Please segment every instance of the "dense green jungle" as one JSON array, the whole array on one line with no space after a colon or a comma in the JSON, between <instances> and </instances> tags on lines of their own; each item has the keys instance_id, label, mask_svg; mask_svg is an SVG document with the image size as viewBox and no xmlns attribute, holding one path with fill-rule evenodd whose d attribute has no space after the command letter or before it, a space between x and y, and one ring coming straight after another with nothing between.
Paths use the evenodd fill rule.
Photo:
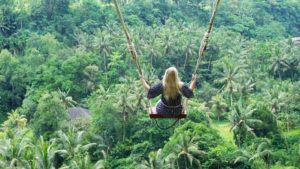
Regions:
<instances>
[{"instance_id":1,"label":"dense green jungle","mask_svg":"<svg viewBox=\"0 0 300 169\"><path fill-rule=\"evenodd\" d=\"M193 98L189 99L187 109L187 118L180 120L175 126L168 129L161 129L157 126L166 127L174 123L173 119L150 119L148 113L148 101L128 45L112 0L0 0L0 169L201 169L300 169L300 0L221 0L198 73L196 87ZM188 85L198 58L198 50L208 25L215 4L215 0L118 0L119 4L136 50L145 79L152 85L160 81L166 69L171 66L175 66L179 72L180 79ZM153 107L159 97L151 100Z\"/></svg>"}]
</instances>

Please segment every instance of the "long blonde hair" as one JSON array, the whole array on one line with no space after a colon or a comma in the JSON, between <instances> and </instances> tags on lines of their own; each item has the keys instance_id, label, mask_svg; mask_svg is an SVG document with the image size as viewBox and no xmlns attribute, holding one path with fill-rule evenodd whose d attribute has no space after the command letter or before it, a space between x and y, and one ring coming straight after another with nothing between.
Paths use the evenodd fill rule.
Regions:
<instances>
[{"instance_id":1,"label":"long blonde hair","mask_svg":"<svg viewBox=\"0 0 300 169\"><path fill-rule=\"evenodd\" d=\"M165 74L164 74L162 82L163 86L163 92L166 99L169 100L171 98L175 98L180 92L180 87L182 82L181 82L179 78L177 69L175 67L171 67L167 69L166 68Z\"/></svg>"}]
</instances>

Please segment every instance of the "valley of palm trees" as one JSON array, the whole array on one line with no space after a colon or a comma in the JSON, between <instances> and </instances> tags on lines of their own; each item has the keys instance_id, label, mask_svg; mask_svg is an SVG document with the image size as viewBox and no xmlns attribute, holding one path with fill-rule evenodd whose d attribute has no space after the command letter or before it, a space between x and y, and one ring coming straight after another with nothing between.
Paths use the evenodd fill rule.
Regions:
<instances>
[{"instance_id":1,"label":"valley of palm trees","mask_svg":"<svg viewBox=\"0 0 300 169\"><path fill-rule=\"evenodd\" d=\"M211 169L299 169L300 163L300 0L221 0L217 10L212 28L209 34L209 22L218 0L117 0L132 44L128 43L113 0L0 0L0 168L9 169ZM191 82L192 74L196 74L196 87L185 108L187 117L179 120L167 118L151 119L148 113L149 106L155 106L161 97L149 100L141 80L141 74L150 86L162 81L165 71L168 67L176 67L181 81L187 85ZM203 55L198 54L202 43ZM195 70L200 55L199 69ZM135 48L138 65L133 54ZM205 35L208 43L203 45Z\"/></svg>"}]
</instances>

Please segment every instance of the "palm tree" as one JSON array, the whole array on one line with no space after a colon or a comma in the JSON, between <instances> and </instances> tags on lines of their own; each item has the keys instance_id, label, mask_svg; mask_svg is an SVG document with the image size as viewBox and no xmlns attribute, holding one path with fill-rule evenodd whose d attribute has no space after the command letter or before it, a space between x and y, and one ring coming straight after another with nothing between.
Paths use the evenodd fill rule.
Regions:
<instances>
[{"instance_id":1,"label":"palm tree","mask_svg":"<svg viewBox=\"0 0 300 169\"><path fill-rule=\"evenodd\" d=\"M76 132L74 128L73 129L69 129L68 133L65 133L60 130L59 132L58 130L58 135L57 144L59 149L64 150L68 153L64 155L67 157L68 161L69 160L73 158L78 154L83 154L87 153L88 150L96 146L96 143L90 143L84 144L84 136L83 138L84 131L82 131Z\"/></svg>"},{"instance_id":2,"label":"palm tree","mask_svg":"<svg viewBox=\"0 0 300 169\"><path fill-rule=\"evenodd\" d=\"M94 166L95 169L105 169L105 167L104 160L100 160L96 162Z\"/></svg>"},{"instance_id":3,"label":"palm tree","mask_svg":"<svg viewBox=\"0 0 300 169\"><path fill-rule=\"evenodd\" d=\"M250 80L249 80L243 84L239 83L237 86L237 89L240 95L240 100L243 101L247 99L247 95L254 90L255 83L254 83Z\"/></svg>"},{"instance_id":4,"label":"palm tree","mask_svg":"<svg viewBox=\"0 0 300 169\"><path fill-rule=\"evenodd\" d=\"M241 162L248 164L249 164L257 159L262 159L265 163L268 169L270 168L270 163L272 152L269 148L270 146L270 140L266 139L263 139L263 141L257 145L251 145L255 148L256 147L255 151L253 152L250 151L250 152L244 149L240 149L235 152L238 154L239 154L236 158L234 162L234 163Z\"/></svg>"},{"instance_id":5,"label":"palm tree","mask_svg":"<svg viewBox=\"0 0 300 169\"><path fill-rule=\"evenodd\" d=\"M265 92L265 96L264 98L265 102L269 108L273 116L273 117L277 124L278 124L277 121L278 123L280 112L281 112L286 109L287 104L288 105L290 98L287 92L285 92L281 91L280 86L275 85L272 89Z\"/></svg>"},{"instance_id":6,"label":"palm tree","mask_svg":"<svg viewBox=\"0 0 300 169\"><path fill-rule=\"evenodd\" d=\"M190 166L196 165L199 168L201 168L201 163L199 158L205 154L205 152L200 150L196 142L200 138L196 137L190 137L188 134L184 133L180 135L177 144L174 146L176 147L173 153L170 154L165 160L171 162L172 166L172 168L175 168L176 165L178 169L179 169L181 165L184 165L186 169L188 168L188 161ZM184 164L180 164L183 160Z\"/></svg>"},{"instance_id":7,"label":"palm tree","mask_svg":"<svg viewBox=\"0 0 300 169\"><path fill-rule=\"evenodd\" d=\"M238 154L234 161L235 165L237 163L242 163L244 166L244 168L248 168L246 167L251 165L251 164L249 160L252 156L252 154L248 151L245 149L239 149L234 153Z\"/></svg>"},{"instance_id":8,"label":"palm tree","mask_svg":"<svg viewBox=\"0 0 300 169\"><path fill-rule=\"evenodd\" d=\"M209 102L213 105L211 107L213 111L217 114L218 121L220 121L221 113L224 113L227 106L227 105L222 95L215 95L217 96L213 96L211 101Z\"/></svg>"},{"instance_id":9,"label":"palm tree","mask_svg":"<svg viewBox=\"0 0 300 169\"><path fill-rule=\"evenodd\" d=\"M249 159L250 161L254 160L258 158L262 159L266 164L267 165L267 169L271 168L270 167L270 163L272 152L269 148L270 148L270 141L268 140L266 141L265 141L259 144L257 147L255 154Z\"/></svg>"},{"instance_id":10,"label":"palm tree","mask_svg":"<svg viewBox=\"0 0 300 169\"><path fill-rule=\"evenodd\" d=\"M233 102L233 95L232 97L233 92L236 87L238 82L237 83L239 76L239 72L242 67L240 66L235 66L231 65L227 62L225 62L223 66L223 73L221 78L215 80L216 83L223 84L222 90L229 92L230 96L230 106L232 106Z\"/></svg>"},{"instance_id":11,"label":"palm tree","mask_svg":"<svg viewBox=\"0 0 300 169\"><path fill-rule=\"evenodd\" d=\"M272 75L277 76L280 78L282 78L283 72L285 77L291 77L293 80L298 70L298 68L300 61L298 57L299 53L300 53L299 48L298 48L294 45L293 44L291 40L287 40L289 41L282 41L280 45L284 47L279 49L274 47L273 52L273 57L271 58L272 62L272 63L269 69Z\"/></svg>"},{"instance_id":12,"label":"palm tree","mask_svg":"<svg viewBox=\"0 0 300 169\"><path fill-rule=\"evenodd\" d=\"M111 54L113 47L111 41L112 41L111 36L111 34L109 32L98 29L96 32L96 34L93 41L93 47L97 50L99 51L100 56L104 57L103 58L103 62L104 72L107 72L108 61L107 57Z\"/></svg>"},{"instance_id":13,"label":"palm tree","mask_svg":"<svg viewBox=\"0 0 300 169\"><path fill-rule=\"evenodd\" d=\"M87 92L91 92L91 91L95 90L96 86L96 84L97 74L99 70L98 66L94 65L89 65L85 67L84 72L83 72L86 77L86 84L85 88Z\"/></svg>"},{"instance_id":14,"label":"palm tree","mask_svg":"<svg viewBox=\"0 0 300 169\"><path fill-rule=\"evenodd\" d=\"M188 64L190 58L194 56L196 56L197 53L196 53L195 49L196 47L194 43L191 42L193 41L188 41L186 45L182 47L184 47L183 51L184 50L185 59L183 68L185 69Z\"/></svg>"},{"instance_id":15,"label":"palm tree","mask_svg":"<svg viewBox=\"0 0 300 169\"><path fill-rule=\"evenodd\" d=\"M69 91L71 90L68 90L65 92L60 89L58 89L59 98L61 99L67 109L69 107L73 107L78 104L77 103L77 102L73 100L72 96L69 96Z\"/></svg>"},{"instance_id":16,"label":"palm tree","mask_svg":"<svg viewBox=\"0 0 300 169\"><path fill-rule=\"evenodd\" d=\"M280 77L278 78L282 79L282 74L285 72L289 69L289 65L287 61L287 56L284 52L279 50L280 49L275 49L274 53L272 54L276 56L271 57L271 64L269 68L270 72L273 76Z\"/></svg>"},{"instance_id":17,"label":"palm tree","mask_svg":"<svg viewBox=\"0 0 300 169\"><path fill-rule=\"evenodd\" d=\"M16 132L14 137L13 138L3 139L0 141L0 165L2 162L2 166L5 166L9 168L15 169L24 167L28 165L29 160L26 155L28 151L32 148L31 139L29 139L26 135L28 131L28 130L20 130Z\"/></svg>"},{"instance_id":18,"label":"palm tree","mask_svg":"<svg viewBox=\"0 0 300 169\"><path fill-rule=\"evenodd\" d=\"M188 105L185 106L187 106L192 109L192 108L196 109L201 112L203 112L204 122L205 122L211 127L213 122L211 116L212 118L213 114L210 110L209 112L209 107L207 107L205 102L203 103L197 102L193 100L189 100L189 101ZM187 107L186 108L187 111Z\"/></svg>"},{"instance_id":19,"label":"palm tree","mask_svg":"<svg viewBox=\"0 0 300 169\"><path fill-rule=\"evenodd\" d=\"M128 122L131 118L135 116L138 111L143 109L145 105L144 98L144 96L142 90L137 83L139 82L137 81L136 81L132 78L127 78L125 79L121 79L121 81L125 84L122 84L118 85L118 89L119 89L117 93L120 98L117 104L118 104L121 109L121 111L123 118L123 139L127 138L126 137L126 133ZM131 85L126 85L129 84Z\"/></svg>"},{"instance_id":20,"label":"palm tree","mask_svg":"<svg viewBox=\"0 0 300 169\"><path fill-rule=\"evenodd\" d=\"M254 133L252 128L250 127L257 123L261 123L261 121L256 119L254 119L253 120L252 115L256 110L250 105L244 108L244 106L243 108L240 102L239 104L235 106L235 108L232 112L231 116L229 117L231 124L231 131L233 131L235 141L239 148L243 143L248 133L251 133L254 137L255 135L255 133Z\"/></svg>"},{"instance_id":21,"label":"palm tree","mask_svg":"<svg viewBox=\"0 0 300 169\"><path fill-rule=\"evenodd\" d=\"M294 59L289 60L287 64L288 64L288 66L286 70L287 74L291 76L289 77L293 78L291 79L294 80L297 74L298 71L299 73L300 59L296 58Z\"/></svg>"},{"instance_id":22,"label":"palm tree","mask_svg":"<svg viewBox=\"0 0 300 169\"><path fill-rule=\"evenodd\" d=\"M36 147L35 156L36 163L36 167L39 169L51 169L55 167L55 162L54 164L55 156L57 155L64 156L69 153L65 150L57 150L54 148L55 140L51 140L50 142L44 141L43 137L41 136Z\"/></svg>"},{"instance_id":23,"label":"palm tree","mask_svg":"<svg viewBox=\"0 0 300 169\"><path fill-rule=\"evenodd\" d=\"M75 38L78 44L78 46L77 50L82 51L87 51L91 50L93 46L92 47L92 43L93 45L91 35L88 35L88 34L81 31L75 31L74 36L75 34Z\"/></svg>"},{"instance_id":24,"label":"palm tree","mask_svg":"<svg viewBox=\"0 0 300 169\"><path fill-rule=\"evenodd\" d=\"M280 120L283 122L287 132L289 133L290 131L290 125L292 120L291 117L290 118L292 112L290 111L288 107L290 105L287 105L287 108L281 112L279 113L278 118Z\"/></svg>"},{"instance_id":25,"label":"palm tree","mask_svg":"<svg viewBox=\"0 0 300 169\"><path fill-rule=\"evenodd\" d=\"M130 103L128 99L129 95L129 89L127 85L119 85L118 87L119 89L118 94L120 97L120 101L119 99L118 105L120 106L122 115L123 125L123 142L127 136L126 134L129 115L129 114L133 112L134 110L131 103Z\"/></svg>"},{"instance_id":26,"label":"palm tree","mask_svg":"<svg viewBox=\"0 0 300 169\"><path fill-rule=\"evenodd\" d=\"M298 164L300 164L300 144L299 142L298 149Z\"/></svg>"},{"instance_id":27,"label":"palm tree","mask_svg":"<svg viewBox=\"0 0 300 169\"><path fill-rule=\"evenodd\" d=\"M150 61L151 65L155 65L156 61L156 60L160 55L161 57L161 53L159 49L160 46L158 41L157 38L153 37L145 44L144 49L145 53L150 57Z\"/></svg>"},{"instance_id":28,"label":"palm tree","mask_svg":"<svg viewBox=\"0 0 300 169\"><path fill-rule=\"evenodd\" d=\"M163 53L164 55L168 55L172 53L174 51L172 51L174 46L174 42L175 44L173 37L174 39L174 34L173 36L170 32L172 31L169 29L163 29L161 33L162 36L160 40L162 40Z\"/></svg>"},{"instance_id":29,"label":"palm tree","mask_svg":"<svg viewBox=\"0 0 300 169\"><path fill-rule=\"evenodd\" d=\"M102 148L101 153L103 157L104 158L99 160L95 163L94 168L97 169L105 169L105 162L107 159L107 151L109 150L103 150L103 147L108 147L102 144L99 144L98 146L98 150L100 148L101 150Z\"/></svg>"},{"instance_id":30,"label":"palm tree","mask_svg":"<svg viewBox=\"0 0 300 169\"><path fill-rule=\"evenodd\" d=\"M138 168L143 169L160 169L165 168L165 163L164 159L162 155L162 149L160 149L157 151L150 152L148 156L149 160L147 162L146 160L144 161L139 164L138 163Z\"/></svg>"},{"instance_id":31,"label":"palm tree","mask_svg":"<svg viewBox=\"0 0 300 169\"><path fill-rule=\"evenodd\" d=\"M105 89L105 87L100 84L99 86L98 84L98 89L94 92L92 93L90 97L92 99L88 99L87 102L89 106L90 104L90 107L98 107L100 108L105 101L109 99L114 97L116 95L112 95L110 90L109 88Z\"/></svg>"},{"instance_id":32,"label":"palm tree","mask_svg":"<svg viewBox=\"0 0 300 169\"><path fill-rule=\"evenodd\" d=\"M3 122L1 129L3 133L4 138L0 140L0 162L3 167L5 166L11 168L18 168L23 167L28 165L29 158L31 158L26 154L31 150L32 146L31 139L27 137L27 135L29 131L26 127L27 123L27 120L24 115L20 115L16 112L11 112L13 113L9 113L8 118L5 122ZM1 160L1 159L5 159L6 160Z\"/></svg>"},{"instance_id":33,"label":"palm tree","mask_svg":"<svg viewBox=\"0 0 300 169\"><path fill-rule=\"evenodd\" d=\"M8 114L8 119L4 122L3 123L1 129L9 136L7 137L12 137L16 135L13 133L9 133L12 129L13 131L11 132L16 132L13 130L17 130L17 131L21 129L25 129L25 128L27 124L27 120L24 115L21 115L15 111L13 112Z\"/></svg>"},{"instance_id":34,"label":"palm tree","mask_svg":"<svg viewBox=\"0 0 300 169\"><path fill-rule=\"evenodd\" d=\"M73 169L84 169L93 168L92 163L88 154L87 153L83 154L79 154L81 153L77 154L76 155L73 159L72 159L70 167Z\"/></svg>"}]
</instances>

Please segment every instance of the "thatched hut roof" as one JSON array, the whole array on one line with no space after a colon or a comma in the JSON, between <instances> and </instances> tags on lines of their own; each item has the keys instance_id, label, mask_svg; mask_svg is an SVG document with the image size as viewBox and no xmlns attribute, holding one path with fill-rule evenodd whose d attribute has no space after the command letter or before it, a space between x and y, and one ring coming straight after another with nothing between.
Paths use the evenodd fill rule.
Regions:
<instances>
[{"instance_id":1,"label":"thatched hut roof","mask_svg":"<svg viewBox=\"0 0 300 169\"><path fill-rule=\"evenodd\" d=\"M74 108L69 108L68 111L69 116L72 120L73 119L84 117L89 117L91 116L91 112L87 109L80 107L72 107Z\"/></svg>"},{"instance_id":2,"label":"thatched hut roof","mask_svg":"<svg viewBox=\"0 0 300 169\"><path fill-rule=\"evenodd\" d=\"M296 37L292 38L292 41L295 43L300 43L300 37Z\"/></svg>"}]
</instances>

